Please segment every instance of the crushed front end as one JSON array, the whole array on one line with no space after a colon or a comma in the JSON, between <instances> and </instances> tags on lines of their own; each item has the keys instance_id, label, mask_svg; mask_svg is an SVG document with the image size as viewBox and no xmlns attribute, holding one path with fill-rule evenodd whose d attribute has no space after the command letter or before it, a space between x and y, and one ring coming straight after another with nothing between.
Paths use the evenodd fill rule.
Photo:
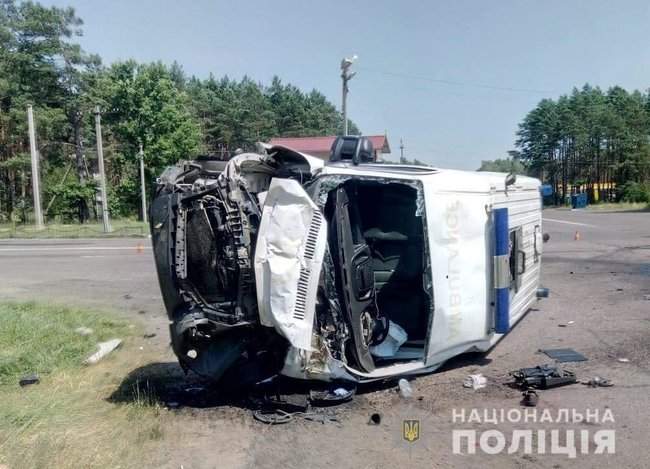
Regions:
<instances>
[{"instance_id":1,"label":"crushed front end","mask_svg":"<svg viewBox=\"0 0 650 469\"><path fill-rule=\"evenodd\" d=\"M276 374L303 379L359 381L410 372L423 368L432 314L431 282L425 231L422 187L420 182L380 175L359 169L352 174L327 171L322 161L283 147L263 147L256 153L239 154L227 162L209 160L188 162L167 169L160 177L150 212L153 248L163 300L169 316L172 347L182 367L214 381L232 378L248 385Z\"/></svg>"}]
</instances>

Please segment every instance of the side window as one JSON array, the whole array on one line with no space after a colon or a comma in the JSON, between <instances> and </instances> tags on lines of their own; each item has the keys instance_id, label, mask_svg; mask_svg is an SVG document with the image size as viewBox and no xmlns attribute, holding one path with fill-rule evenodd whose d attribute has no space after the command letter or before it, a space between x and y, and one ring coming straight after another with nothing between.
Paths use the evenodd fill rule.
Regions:
<instances>
[{"instance_id":1,"label":"side window","mask_svg":"<svg viewBox=\"0 0 650 469\"><path fill-rule=\"evenodd\" d=\"M521 283L521 275L525 272L526 264L526 257L525 252L522 247L523 245L522 226L509 232L509 251L510 281L510 289L516 292L519 290Z\"/></svg>"},{"instance_id":2,"label":"side window","mask_svg":"<svg viewBox=\"0 0 650 469\"><path fill-rule=\"evenodd\" d=\"M535 225L533 243L534 241L534 261L535 263L539 262L542 251L543 238L542 235L540 225Z\"/></svg>"}]
</instances>

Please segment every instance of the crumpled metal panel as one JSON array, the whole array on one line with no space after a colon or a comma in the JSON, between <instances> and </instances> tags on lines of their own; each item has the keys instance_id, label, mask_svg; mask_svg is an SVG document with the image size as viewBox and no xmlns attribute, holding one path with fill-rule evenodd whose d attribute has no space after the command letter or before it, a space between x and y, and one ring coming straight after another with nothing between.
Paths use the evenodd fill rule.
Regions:
<instances>
[{"instance_id":1,"label":"crumpled metal panel","mask_svg":"<svg viewBox=\"0 0 650 469\"><path fill-rule=\"evenodd\" d=\"M327 237L327 226L318 208L297 181L288 179L273 179L266 198L259 230L254 263L255 268L259 314L261 325L275 328L279 333L288 339L292 346L300 349L311 350L311 345L317 289Z\"/></svg>"}]
</instances>

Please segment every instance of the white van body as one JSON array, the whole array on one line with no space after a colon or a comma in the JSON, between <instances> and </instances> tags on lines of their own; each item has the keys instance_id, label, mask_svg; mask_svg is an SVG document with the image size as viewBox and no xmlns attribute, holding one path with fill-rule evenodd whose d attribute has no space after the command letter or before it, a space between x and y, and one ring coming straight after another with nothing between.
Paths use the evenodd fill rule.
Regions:
<instances>
[{"instance_id":1,"label":"white van body","mask_svg":"<svg viewBox=\"0 0 650 469\"><path fill-rule=\"evenodd\" d=\"M489 350L503 335L494 331L494 244L491 213L494 208L508 208L510 230L522 229L525 265L519 287L511 289L509 325L514 326L530 308L535 299L539 285L542 247L540 181L534 178L517 176L516 183L505 189L506 174L375 164L359 165L339 164L325 166L319 173L319 177L336 176L398 180L420 183L423 190L426 227L434 303L433 320L427 335L426 354L423 359L376 368L372 373L364 373L332 358L323 359L319 350L314 359L314 349L304 346L306 339L293 341L282 373L295 378L314 379L344 378L365 381L379 379L396 375L421 373L433 371L448 359L464 352ZM278 329L284 334L301 329L302 320L291 320ZM258 293L268 294L259 285L266 279L260 272L263 262L255 262L258 276ZM266 227L263 222L258 244L258 253L263 252L259 243L272 233L263 231ZM283 285L277 287L285 298L288 290ZM309 301L316 301L313 291Z\"/></svg>"},{"instance_id":2,"label":"white van body","mask_svg":"<svg viewBox=\"0 0 650 469\"><path fill-rule=\"evenodd\" d=\"M286 148L265 146L260 152L237 155L218 171L193 163L169 169L162 175L151 209L152 240L161 289L170 320L171 344L183 367L217 380L247 357L265 357L268 362L275 360L278 373L294 378L325 381L342 380L361 382L433 371L451 357L470 351L487 351L524 316L535 300L539 286L542 246L540 181L528 177L388 164L325 163L318 159Z\"/></svg>"}]
</instances>

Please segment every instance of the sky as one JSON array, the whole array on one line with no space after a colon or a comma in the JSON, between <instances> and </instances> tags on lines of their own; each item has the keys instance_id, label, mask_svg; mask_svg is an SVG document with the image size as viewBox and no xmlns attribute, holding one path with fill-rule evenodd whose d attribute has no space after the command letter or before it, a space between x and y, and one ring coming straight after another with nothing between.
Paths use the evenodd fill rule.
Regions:
<instances>
[{"instance_id":1,"label":"sky","mask_svg":"<svg viewBox=\"0 0 650 469\"><path fill-rule=\"evenodd\" d=\"M404 143L404 157L419 159L438 167L477 169L483 159L505 158L514 145L518 123L542 98L555 98L587 83L606 89L612 85L644 90L650 87L650 3L643 0L538 1L514 0L473 1L345 0L248 1L186 0L40 0L44 5L73 6L84 21L84 36L77 39L86 51L99 54L105 63L132 58L141 61L179 62L187 74L203 78L211 74L239 79L245 75L268 85L274 75L305 90L318 89L340 108L341 95L340 62L344 56L359 56L352 69L358 73L349 83L348 115L366 135L387 133L392 150L391 161L399 158L401 138Z\"/></svg>"}]
</instances>

